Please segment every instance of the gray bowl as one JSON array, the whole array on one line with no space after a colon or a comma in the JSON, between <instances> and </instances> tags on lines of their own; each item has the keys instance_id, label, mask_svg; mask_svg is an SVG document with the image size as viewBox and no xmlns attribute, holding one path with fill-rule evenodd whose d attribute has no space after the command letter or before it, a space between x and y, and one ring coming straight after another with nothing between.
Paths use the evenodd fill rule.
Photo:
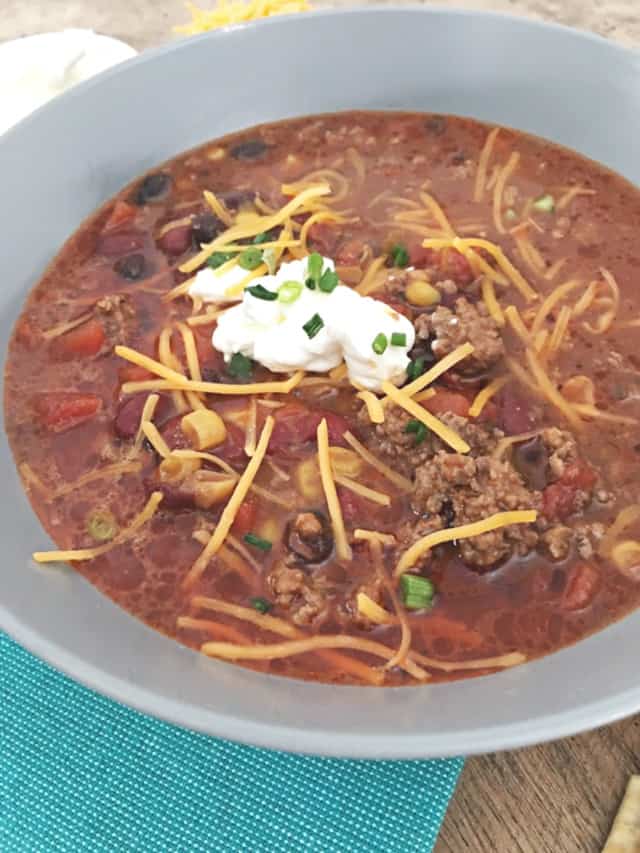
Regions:
<instances>
[{"instance_id":1,"label":"gray bowl","mask_svg":"<svg viewBox=\"0 0 640 853\"><path fill-rule=\"evenodd\" d=\"M640 182L640 70L638 56L594 36L506 16L436 9L396 8L321 12L299 17L275 19L166 46L101 75L47 105L0 139L0 326L5 343L26 294L64 240L96 206L145 169L185 149L229 131L284 117L353 108L428 110L462 114L514 126L568 145ZM561 653L501 674L450 684L401 689L341 688L269 677L201 657L130 618L71 570L34 567L29 553L48 541L23 495L5 439L0 449L2 571L0 626L31 651L83 683L126 704L184 726L240 741L297 752L371 758L419 758L493 751L560 737L610 722L640 709L640 687L634 650L640 646L640 612Z\"/></svg>"}]
</instances>

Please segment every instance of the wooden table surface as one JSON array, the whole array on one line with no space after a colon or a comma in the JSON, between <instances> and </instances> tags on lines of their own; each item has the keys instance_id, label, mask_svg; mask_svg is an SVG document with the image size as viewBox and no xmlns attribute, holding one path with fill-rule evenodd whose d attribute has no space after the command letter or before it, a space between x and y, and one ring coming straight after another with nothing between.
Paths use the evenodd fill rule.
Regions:
<instances>
[{"instance_id":1,"label":"wooden table surface","mask_svg":"<svg viewBox=\"0 0 640 853\"><path fill-rule=\"evenodd\" d=\"M637 717L591 733L533 748L468 759L444 822L434 853L596 853L601 850L630 774L640 772L640 718ZM140 50L170 39L172 26L186 19L181 0L113 0L99 5L83 0L2 0L3 14L0 20L0 40L24 34L76 26L86 27L127 40ZM572 0L439 0L440 5L498 9L545 18L595 31L630 45L640 45L640 17L637 0L602 0L598 4ZM213 0L200 0L199 5L210 6ZM338 0L331 5L348 5L344 0Z\"/></svg>"}]
</instances>

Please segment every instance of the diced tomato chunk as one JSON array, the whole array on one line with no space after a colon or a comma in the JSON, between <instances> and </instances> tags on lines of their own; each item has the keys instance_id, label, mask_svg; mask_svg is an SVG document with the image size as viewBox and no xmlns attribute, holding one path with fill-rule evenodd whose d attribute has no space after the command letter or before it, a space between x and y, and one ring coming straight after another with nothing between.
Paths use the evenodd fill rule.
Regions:
<instances>
[{"instance_id":1,"label":"diced tomato chunk","mask_svg":"<svg viewBox=\"0 0 640 853\"><path fill-rule=\"evenodd\" d=\"M48 429L54 432L62 432L87 421L94 417L102 409L102 400L95 394L70 392L50 392L40 395L35 401L34 408L43 425Z\"/></svg>"},{"instance_id":2,"label":"diced tomato chunk","mask_svg":"<svg viewBox=\"0 0 640 853\"><path fill-rule=\"evenodd\" d=\"M438 389L433 396L422 401L423 407L433 414L438 415L448 412L464 417L468 416L470 403L467 397L462 394L444 389Z\"/></svg>"},{"instance_id":3,"label":"diced tomato chunk","mask_svg":"<svg viewBox=\"0 0 640 853\"><path fill-rule=\"evenodd\" d=\"M563 520L576 511L576 497L579 492L589 492L593 487L596 481L596 475L589 465L582 460L578 461L567 466L561 478L544 489L543 494L543 513L547 518Z\"/></svg>"},{"instance_id":4,"label":"diced tomato chunk","mask_svg":"<svg viewBox=\"0 0 640 853\"><path fill-rule=\"evenodd\" d=\"M418 243L409 247L409 251L410 265L418 269L423 269L429 267L434 267L438 265L439 256L439 252L430 248L424 248Z\"/></svg>"},{"instance_id":5,"label":"diced tomato chunk","mask_svg":"<svg viewBox=\"0 0 640 853\"><path fill-rule=\"evenodd\" d=\"M256 503L251 498L247 498L238 508L232 528L233 533L241 536L251 531L254 525L257 512Z\"/></svg>"},{"instance_id":6,"label":"diced tomato chunk","mask_svg":"<svg viewBox=\"0 0 640 853\"><path fill-rule=\"evenodd\" d=\"M333 257L336 251L337 244L340 236L336 227L325 223L319 222L311 225L308 234L308 242L312 249L327 257Z\"/></svg>"},{"instance_id":7,"label":"diced tomato chunk","mask_svg":"<svg viewBox=\"0 0 640 853\"><path fill-rule=\"evenodd\" d=\"M598 571L591 565L587 563L578 563L572 567L569 575L562 602L563 609L571 611L583 609L591 604L600 584L600 576Z\"/></svg>"},{"instance_id":8,"label":"diced tomato chunk","mask_svg":"<svg viewBox=\"0 0 640 853\"><path fill-rule=\"evenodd\" d=\"M118 379L121 386L127 382L142 381L153 379L154 375L145 369L136 365L128 364L118 369Z\"/></svg>"},{"instance_id":9,"label":"diced tomato chunk","mask_svg":"<svg viewBox=\"0 0 640 853\"><path fill-rule=\"evenodd\" d=\"M593 487L597 478L595 472L584 460L579 460L567 466L560 480L564 485L572 486L577 490L590 491Z\"/></svg>"},{"instance_id":10,"label":"diced tomato chunk","mask_svg":"<svg viewBox=\"0 0 640 853\"><path fill-rule=\"evenodd\" d=\"M443 276L452 280L456 283L462 285L469 284L474 280L475 275L467 258L455 249L447 248L442 251L440 261L440 269Z\"/></svg>"},{"instance_id":11,"label":"diced tomato chunk","mask_svg":"<svg viewBox=\"0 0 640 853\"><path fill-rule=\"evenodd\" d=\"M135 217L137 208L124 201L120 200L115 204L110 216L104 226L104 230L108 230L129 221Z\"/></svg>"},{"instance_id":12,"label":"diced tomato chunk","mask_svg":"<svg viewBox=\"0 0 640 853\"><path fill-rule=\"evenodd\" d=\"M53 355L63 359L70 359L76 357L90 357L96 355L102 348L106 339L102 324L97 319L90 319L53 341L52 349Z\"/></svg>"}]
</instances>

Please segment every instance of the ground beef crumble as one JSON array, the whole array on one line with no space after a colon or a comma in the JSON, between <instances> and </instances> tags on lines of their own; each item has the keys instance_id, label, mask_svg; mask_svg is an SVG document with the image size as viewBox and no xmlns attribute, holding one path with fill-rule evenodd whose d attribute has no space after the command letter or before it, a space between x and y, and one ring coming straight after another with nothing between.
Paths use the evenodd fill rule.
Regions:
<instances>
[{"instance_id":1,"label":"ground beef crumble","mask_svg":"<svg viewBox=\"0 0 640 853\"><path fill-rule=\"evenodd\" d=\"M385 408L385 421L375 426L374 432L377 443L377 450L400 465L404 471L410 472L432 458L436 452L449 449L434 433L429 431L422 443L416 444L415 434L406 432L407 425L412 418L408 413L398 406L391 404ZM493 452L498 442L504 435L502 431L484 422L475 423L464 417L448 412L438 415L439 420L454 431L470 445L472 455L487 455ZM363 425L371 424L366 407L359 412L359 419Z\"/></svg>"},{"instance_id":2,"label":"ground beef crumble","mask_svg":"<svg viewBox=\"0 0 640 853\"><path fill-rule=\"evenodd\" d=\"M431 341L431 349L439 360L464 343L469 342L474 346L474 352L456 366L456 370L465 374L476 374L486 371L498 362L504 355L504 346L497 325L488 312L484 303L471 304L464 296L455 300L453 310L441 305L431 313L421 314L415 322L417 338Z\"/></svg>"},{"instance_id":3,"label":"ground beef crumble","mask_svg":"<svg viewBox=\"0 0 640 853\"><path fill-rule=\"evenodd\" d=\"M478 521L498 512L516 510L539 509L541 501L540 493L526 488L522 479L509 463L486 456L473 457L439 451L431 461L421 466L416 473L416 487L412 500L413 510L431 517L440 516L442 527L448 522L456 526ZM463 560L472 567L489 567L513 553L523 556L538 544L539 534L533 525L511 525L473 538L458 541L457 546Z\"/></svg>"},{"instance_id":4,"label":"ground beef crumble","mask_svg":"<svg viewBox=\"0 0 640 853\"><path fill-rule=\"evenodd\" d=\"M284 562L276 565L271 571L268 577L268 582L277 605L289 611L292 621L299 626L310 626L317 627L327 620L330 607L326 591L301 569L294 566L289 566Z\"/></svg>"}]
</instances>

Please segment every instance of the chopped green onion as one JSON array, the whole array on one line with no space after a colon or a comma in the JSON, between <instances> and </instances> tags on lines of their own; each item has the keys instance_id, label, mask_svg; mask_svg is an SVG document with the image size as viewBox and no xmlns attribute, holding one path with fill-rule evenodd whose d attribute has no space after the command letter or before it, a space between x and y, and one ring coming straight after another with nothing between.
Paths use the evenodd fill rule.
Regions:
<instances>
[{"instance_id":1,"label":"chopped green onion","mask_svg":"<svg viewBox=\"0 0 640 853\"><path fill-rule=\"evenodd\" d=\"M424 373L425 361L424 357L420 356L410 362L406 370L407 378L412 382Z\"/></svg>"},{"instance_id":2,"label":"chopped green onion","mask_svg":"<svg viewBox=\"0 0 640 853\"><path fill-rule=\"evenodd\" d=\"M308 277L312 280L314 284L318 284L322 275L323 265L323 258L319 253L313 252L308 256L307 265L307 271Z\"/></svg>"},{"instance_id":3,"label":"chopped green onion","mask_svg":"<svg viewBox=\"0 0 640 853\"><path fill-rule=\"evenodd\" d=\"M414 446L417 446L423 443L427 435L427 429L424 423L416 419L410 419L405 428L405 432L409 434L415 434Z\"/></svg>"},{"instance_id":4,"label":"chopped green onion","mask_svg":"<svg viewBox=\"0 0 640 853\"><path fill-rule=\"evenodd\" d=\"M89 515L87 519L86 527L89 534L94 540L101 542L105 542L114 538L118 530L118 526L115 518L111 512L107 510L96 510Z\"/></svg>"},{"instance_id":5,"label":"chopped green onion","mask_svg":"<svg viewBox=\"0 0 640 853\"><path fill-rule=\"evenodd\" d=\"M406 333L393 332L390 338L390 342L392 346L401 346L403 347L407 345Z\"/></svg>"},{"instance_id":6,"label":"chopped green onion","mask_svg":"<svg viewBox=\"0 0 640 853\"><path fill-rule=\"evenodd\" d=\"M374 339L372 343L372 348L375 353L379 355L383 354L387 348L388 344L388 340L385 334L379 333Z\"/></svg>"},{"instance_id":7,"label":"chopped green onion","mask_svg":"<svg viewBox=\"0 0 640 853\"><path fill-rule=\"evenodd\" d=\"M339 277L333 270L327 269L323 273L318 283L318 286L320 290L326 293L332 293L339 283Z\"/></svg>"},{"instance_id":8,"label":"chopped green onion","mask_svg":"<svg viewBox=\"0 0 640 853\"><path fill-rule=\"evenodd\" d=\"M278 293L267 289L262 284L258 284L246 288L246 291L256 298L265 301L275 301L278 297Z\"/></svg>"},{"instance_id":9,"label":"chopped green onion","mask_svg":"<svg viewBox=\"0 0 640 853\"><path fill-rule=\"evenodd\" d=\"M227 366L227 372L232 376L239 378L246 379L250 377L253 369L253 363L248 357L241 353L235 353L231 358Z\"/></svg>"},{"instance_id":10,"label":"chopped green onion","mask_svg":"<svg viewBox=\"0 0 640 853\"><path fill-rule=\"evenodd\" d=\"M271 239L270 235L266 232L262 232L254 237L253 244L258 245L270 241Z\"/></svg>"},{"instance_id":11,"label":"chopped green onion","mask_svg":"<svg viewBox=\"0 0 640 853\"><path fill-rule=\"evenodd\" d=\"M270 275L274 275L276 271L277 262L276 257L276 251L273 247L269 247L262 250L263 262L267 265L268 271Z\"/></svg>"},{"instance_id":12,"label":"chopped green onion","mask_svg":"<svg viewBox=\"0 0 640 853\"><path fill-rule=\"evenodd\" d=\"M403 601L406 608L410 610L416 610L431 607L433 603L433 598L435 594L435 588L432 582L428 579L417 575L409 574L403 574L400 578L400 584Z\"/></svg>"},{"instance_id":13,"label":"chopped green onion","mask_svg":"<svg viewBox=\"0 0 640 853\"><path fill-rule=\"evenodd\" d=\"M533 208L538 211L545 212L549 213L555 211L555 202L553 196L549 194L546 194L541 196L533 202Z\"/></svg>"},{"instance_id":14,"label":"chopped green onion","mask_svg":"<svg viewBox=\"0 0 640 853\"><path fill-rule=\"evenodd\" d=\"M306 287L310 289L311 290L315 290L316 286L315 282L312 278L308 277L305 282Z\"/></svg>"},{"instance_id":15,"label":"chopped green onion","mask_svg":"<svg viewBox=\"0 0 640 853\"><path fill-rule=\"evenodd\" d=\"M278 291L278 300L284 304L290 304L296 301L300 296L304 286L299 282L293 280L284 282L280 287Z\"/></svg>"},{"instance_id":16,"label":"chopped green onion","mask_svg":"<svg viewBox=\"0 0 640 853\"><path fill-rule=\"evenodd\" d=\"M408 251L404 245L400 244L395 244L390 251L390 255L393 265L394 266L403 268L408 266L410 260Z\"/></svg>"},{"instance_id":17,"label":"chopped green onion","mask_svg":"<svg viewBox=\"0 0 640 853\"><path fill-rule=\"evenodd\" d=\"M230 253L217 251L212 254L207 260L206 262L209 267L216 269L234 257L234 253Z\"/></svg>"},{"instance_id":18,"label":"chopped green onion","mask_svg":"<svg viewBox=\"0 0 640 853\"><path fill-rule=\"evenodd\" d=\"M273 605L263 597L252 597L249 602L254 609L260 613L265 614L271 610Z\"/></svg>"},{"instance_id":19,"label":"chopped green onion","mask_svg":"<svg viewBox=\"0 0 640 853\"><path fill-rule=\"evenodd\" d=\"M257 268L262 263L263 257L262 251L257 248L247 248L238 256L238 265L244 269L251 271Z\"/></svg>"},{"instance_id":20,"label":"chopped green onion","mask_svg":"<svg viewBox=\"0 0 640 853\"><path fill-rule=\"evenodd\" d=\"M324 322L318 313L316 313L302 326L309 339L314 338L324 326Z\"/></svg>"},{"instance_id":21,"label":"chopped green onion","mask_svg":"<svg viewBox=\"0 0 640 853\"><path fill-rule=\"evenodd\" d=\"M252 533L246 533L243 538L246 543L255 547L265 552L271 550L272 546L271 542Z\"/></svg>"}]
</instances>

